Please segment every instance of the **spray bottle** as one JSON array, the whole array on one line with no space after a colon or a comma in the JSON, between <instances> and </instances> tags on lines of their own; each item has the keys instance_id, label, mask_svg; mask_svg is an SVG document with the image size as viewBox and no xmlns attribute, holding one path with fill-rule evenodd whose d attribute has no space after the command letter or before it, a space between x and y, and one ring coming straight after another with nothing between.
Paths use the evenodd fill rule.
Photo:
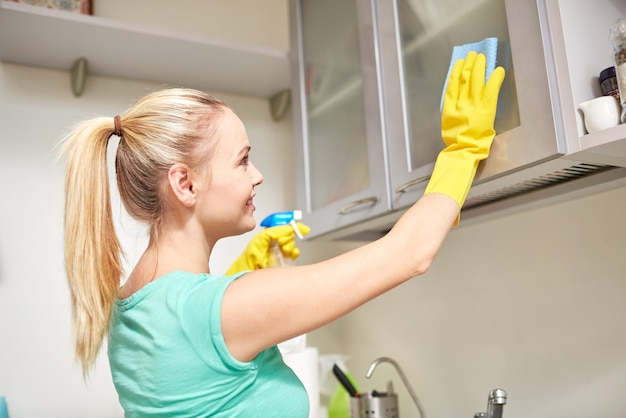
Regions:
<instances>
[{"instance_id":1,"label":"spray bottle","mask_svg":"<svg viewBox=\"0 0 626 418\"><path fill-rule=\"evenodd\" d=\"M302 212L299 210L290 211L276 212L268 216L261 222L260 226L267 228L282 225L290 224L299 238L304 239L295 221L302 219ZM306 334L303 334L278 344L279 349L283 355L291 353L298 353L303 352L306 348ZM272 241L270 247L272 254L272 260L269 267L278 267L286 265L290 263L285 258L277 241Z\"/></svg>"},{"instance_id":2,"label":"spray bottle","mask_svg":"<svg viewBox=\"0 0 626 418\"><path fill-rule=\"evenodd\" d=\"M295 210L291 211L276 212L268 216L262 221L260 225L267 228L282 225L290 224L299 238L304 239L295 221L302 220L302 212L299 210ZM281 249L277 241L272 241L271 245L272 257L273 259L272 266L283 266L288 264L284 257Z\"/></svg>"}]
</instances>

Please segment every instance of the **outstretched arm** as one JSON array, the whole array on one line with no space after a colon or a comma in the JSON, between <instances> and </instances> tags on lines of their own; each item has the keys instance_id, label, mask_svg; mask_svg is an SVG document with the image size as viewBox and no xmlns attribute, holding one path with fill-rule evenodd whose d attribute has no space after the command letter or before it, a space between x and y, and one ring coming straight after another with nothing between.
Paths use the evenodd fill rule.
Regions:
<instances>
[{"instance_id":1,"label":"outstretched arm","mask_svg":"<svg viewBox=\"0 0 626 418\"><path fill-rule=\"evenodd\" d=\"M231 354L241 361L252 360L261 350L329 323L379 295L410 279L427 271L452 226L457 222L459 213L475 174L479 161L487 157L495 133L493 129L498 95L505 71L497 68L485 85L485 57L471 53L464 60L459 60L452 71L445 96L442 117L442 135L446 148L440 153L432 176L424 196L409 209L383 238L331 259L311 265L259 270L247 274L232 283L226 291L222 307L222 331Z\"/></svg>"}]
</instances>

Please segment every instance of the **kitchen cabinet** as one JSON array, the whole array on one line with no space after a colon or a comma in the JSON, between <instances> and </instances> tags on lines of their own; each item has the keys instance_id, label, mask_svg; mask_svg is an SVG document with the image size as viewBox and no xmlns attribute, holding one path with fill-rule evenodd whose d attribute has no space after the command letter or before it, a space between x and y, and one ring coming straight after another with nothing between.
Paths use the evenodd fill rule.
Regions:
<instances>
[{"instance_id":1,"label":"kitchen cabinet","mask_svg":"<svg viewBox=\"0 0 626 418\"><path fill-rule=\"evenodd\" d=\"M314 1L293 2L291 10L293 20L297 14L299 47L291 51L298 59L292 66L292 77L300 81L293 92L295 102L306 101L304 106L295 106L294 118L296 126L301 127L301 141L297 141L298 155L307 157L298 159L298 166L305 168L300 173L298 195L299 208L307 213L306 222L314 225L315 234L359 221L363 216L372 217L388 212L391 208L387 190L388 181L386 163L381 95L376 56L377 42L374 29L374 12L367 2L351 0L320 0Z\"/></svg>"},{"instance_id":2,"label":"kitchen cabinet","mask_svg":"<svg viewBox=\"0 0 626 418\"><path fill-rule=\"evenodd\" d=\"M391 2L377 2L381 43L381 70L384 75L382 88L386 91L387 141L389 146L390 190L394 209L399 209L410 205L423 193L438 154L443 147L440 132L440 112L442 93L454 46L478 41L492 37L497 38L497 63L513 74L507 14L504 0L485 0L469 2L462 0L444 0L427 2L411 0L398 0ZM496 124L497 133L520 129L520 117L517 105L518 98L513 77L507 77L502 87ZM542 152L556 153L556 143L550 138ZM520 65L519 71L525 71L528 67Z\"/></svg>"},{"instance_id":3,"label":"kitchen cabinet","mask_svg":"<svg viewBox=\"0 0 626 418\"><path fill-rule=\"evenodd\" d=\"M443 147L440 137L440 101L453 47L495 36L498 40L497 63L508 71L500 95L496 121L497 136L489 159L481 164L461 217L467 218L496 208L508 202L532 201L548 186L555 195L625 178L626 144L623 126L586 136L576 104L599 95L598 72L612 64L608 28L619 15L626 16L626 3L603 0L592 4L584 0L478 0L470 2L459 0L328 1L310 0L291 0L292 74L298 172L298 204L312 230L311 237L351 239L370 239L383 235L403 211L423 194L438 153Z\"/></svg>"},{"instance_id":4,"label":"kitchen cabinet","mask_svg":"<svg viewBox=\"0 0 626 418\"><path fill-rule=\"evenodd\" d=\"M137 25L93 16L0 0L0 59L4 62L69 71L73 63L80 57L86 57L88 64L88 74L139 80L174 86L180 86L267 98L290 87L289 61L287 52Z\"/></svg>"}]
</instances>

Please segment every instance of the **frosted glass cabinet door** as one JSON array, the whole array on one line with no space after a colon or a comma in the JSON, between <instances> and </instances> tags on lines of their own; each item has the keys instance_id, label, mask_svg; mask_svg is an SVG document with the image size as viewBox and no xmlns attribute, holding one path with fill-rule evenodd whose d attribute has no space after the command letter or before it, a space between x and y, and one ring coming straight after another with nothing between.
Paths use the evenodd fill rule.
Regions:
<instances>
[{"instance_id":1,"label":"frosted glass cabinet door","mask_svg":"<svg viewBox=\"0 0 626 418\"><path fill-rule=\"evenodd\" d=\"M440 132L441 124L440 108L443 88L448 71L454 46L481 41L488 37L498 37L498 64L509 70L511 66L509 40L504 0L391 0L378 2L380 22L381 32L381 49L384 55L385 91L394 92L387 96L388 114L388 129L391 159L392 199L396 208L405 206L415 201L423 192L437 156L443 145ZM508 80L502 89L501 102L498 113L497 128L506 130L519 124L514 83Z\"/></svg>"},{"instance_id":2,"label":"frosted glass cabinet door","mask_svg":"<svg viewBox=\"0 0 626 418\"><path fill-rule=\"evenodd\" d=\"M368 188L371 175L367 157L368 153L360 52L358 46L358 25L356 4L350 0L302 0L302 48L307 116L307 150L310 163L311 205L313 210L317 209Z\"/></svg>"},{"instance_id":3,"label":"frosted glass cabinet door","mask_svg":"<svg viewBox=\"0 0 626 418\"><path fill-rule=\"evenodd\" d=\"M300 0L292 2L292 47L296 60L293 77L297 84L294 89L295 125L302 139L297 150L298 167L300 171L298 204L305 213L306 221L314 224L312 234L317 234L328 225L328 230L344 226L388 209L387 188L387 176L385 172L379 91L371 3L352 0Z\"/></svg>"}]
</instances>

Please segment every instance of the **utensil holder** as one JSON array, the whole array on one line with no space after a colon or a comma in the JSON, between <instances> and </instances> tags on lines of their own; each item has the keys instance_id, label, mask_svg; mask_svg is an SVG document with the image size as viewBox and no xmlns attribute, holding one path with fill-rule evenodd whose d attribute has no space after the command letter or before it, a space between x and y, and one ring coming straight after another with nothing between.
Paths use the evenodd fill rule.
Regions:
<instances>
[{"instance_id":1,"label":"utensil holder","mask_svg":"<svg viewBox=\"0 0 626 418\"><path fill-rule=\"evenodd\" d=\"M350 418L399 418L398 403L397 395L393 393L375 392L377 393L360 393L358 397L350 397Z\"/></svg>"}]
</instances>

